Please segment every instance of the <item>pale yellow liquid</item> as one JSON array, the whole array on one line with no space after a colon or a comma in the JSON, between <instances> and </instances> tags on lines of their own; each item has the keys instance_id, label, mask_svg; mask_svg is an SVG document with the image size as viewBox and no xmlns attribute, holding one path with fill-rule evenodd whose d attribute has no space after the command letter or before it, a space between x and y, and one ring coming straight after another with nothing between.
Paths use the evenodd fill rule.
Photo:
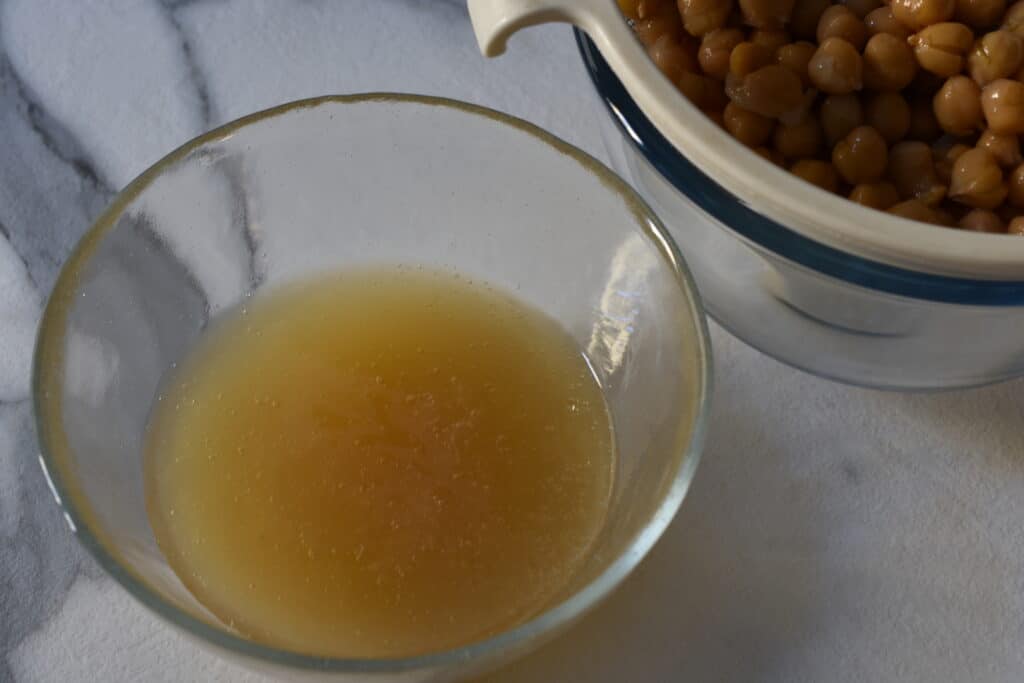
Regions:
<instances>
[{"instance_id":1,"label":"pale yellow liquid","mask_svg":"<svg viewBox=\"0 0 1024 683\"><path fill-rule=\"evenodd\" d=\"M217 323L172 377L154 409L147 444L148 514L160 546L180 578L205 606L244 635L264 643L311 654L352 657L408 656L467 644L528 620L561 596L602 526L612 484L614 449L610 419L599 386L575 343L554 321L504 295L451 276L393 268L331 277L255 298L246 308Z\"/></svg>"}]
</instances>

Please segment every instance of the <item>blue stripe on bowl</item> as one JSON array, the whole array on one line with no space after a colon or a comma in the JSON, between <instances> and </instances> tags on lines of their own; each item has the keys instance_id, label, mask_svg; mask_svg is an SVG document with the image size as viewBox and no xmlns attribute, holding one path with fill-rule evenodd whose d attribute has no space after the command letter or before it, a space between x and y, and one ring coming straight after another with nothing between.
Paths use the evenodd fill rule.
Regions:
<instances>
[{"instance_id":1,"label":"blue stripe on bowl","mask_svg":"<svg viewBox=\"0 0 1024 683\"><path fill-rule=\"evenodd\" d=\"M783 258L832 277L870 289L907 297L946 303L992 306L1024 306L1024 282L963 279L908 270L862 258L816 242L758 213L708 177L676 150L642 113L592 42L581 30L575 29L575 36L582 57L595 88L621 132L654 167L676 188L709 214L738 234Z\"/></svg>"}]
</instances>

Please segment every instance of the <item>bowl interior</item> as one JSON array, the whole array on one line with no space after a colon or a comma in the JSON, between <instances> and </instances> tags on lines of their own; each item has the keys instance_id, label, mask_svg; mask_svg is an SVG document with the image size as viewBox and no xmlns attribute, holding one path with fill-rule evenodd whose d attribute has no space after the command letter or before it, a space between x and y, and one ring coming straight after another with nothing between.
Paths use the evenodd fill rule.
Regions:
<instances>
[{"instance_id":1,"label":"bowl interior","mask_svg":"<svg viewBox=\"0 0 1024 683\"><path fill-rule=\"evenodd\" d=\"M620 581L651 546L677 509L697 461L708 389L708 349L703 317L683 262L644 205L623 183L589 157L525 123L486 110L447 101L405 96L374 95L313 99L257 114L196 139L164 159L128 187L82 242L62 273L45 314L36 359L36 403L44 465L72 526L104 566L144 603L191 633L241 656L277 666L344 671L455 670L470 662L511 652L570 621ZM587 356L604 389L617 434L618 470L608 522L589 561L567 590L562 603L511 632L459 650L408 660L331 660L259 646L239 638L204 609L181 584L158 550L145 513L140 443L161 377L184 355L213 317L266 288L321 271L387 264L415 264L451 270L492 283L561 321Z\"/></svg>"}]
</instances>

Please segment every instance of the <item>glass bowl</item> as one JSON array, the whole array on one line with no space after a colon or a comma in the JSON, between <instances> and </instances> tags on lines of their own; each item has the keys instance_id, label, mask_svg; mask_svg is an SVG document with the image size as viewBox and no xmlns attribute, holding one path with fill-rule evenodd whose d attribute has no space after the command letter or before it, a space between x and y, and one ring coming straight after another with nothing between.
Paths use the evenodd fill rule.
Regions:
<instances>
[{"instance_id":1,"label":"glass bowl","mask_svg":"<svg viewBox=\"0 0 1024 683\"><path fill-rule=\"evenodd\" d=\"M888 389L937 390L985 384L1024 375L1024 238L939 228L868 209L806 183L751 152L699 111L658 71L632 33L613 0L469 0L475 29L486 54L500 54L511 32L542 21L568 21L580 27L575 33L582 60L596 91L604 140L613 167L651 204L687 255L710 315L740 339L781 361L821 376L850 383Z\"/></svg>"},{"instance_id":2,"label":"glass bowl","mask_svg":"<svg viewBox=\"0 0 1024 683\"><path fill-rule=\"evenodd\" d=\"M79 244L59 277L41 324L34 366L34 396L43 467L72 530L112 577L151 610L218 652L279 677L387 681L448 681L480 673L539 644L575 620L618 585L652 547L680 505L697 463L704 435L710 378L709 345L700 303L681 256L650 210L623 182L587 155L525 122L471 105L431 98L382 94L305 100L246 117L185 144L129 184ZM602 386L615 424L619 460L607 522L592 555L555 606L516 628L461 648L407 659L333 659L258 645L237 635L203 608L181 584L156 546L145 512L140 442L160 379L189 349L213 318L260 291L322 271L387 264L412 264L447 269L492 283L558 319L584 350Z\"/></svg>"}]
</instances>

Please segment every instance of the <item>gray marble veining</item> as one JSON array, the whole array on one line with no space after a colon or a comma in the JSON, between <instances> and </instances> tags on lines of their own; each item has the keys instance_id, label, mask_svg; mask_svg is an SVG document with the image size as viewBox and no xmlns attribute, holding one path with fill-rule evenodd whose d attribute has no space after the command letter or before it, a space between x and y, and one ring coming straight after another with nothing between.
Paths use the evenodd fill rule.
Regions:
<instances>
[{"instance_id":1,"label":"gray marble veining","mask_svg":"<svg viewBox=\"0 0 1024 683\"><path fill-rule=\"evenodd\" d=\"M833 385L782 367L716 330L716 403L706 455L682 512L647 562L608 604L553 646L495 676L492 681L863 681L1014 681L1024 679L1024 438L1024 385L1018 382L971 392L932 396L898 396ZM326 93L390 90L437 94L473 101L523 116L602 158L597 107L564 28L539 28L514 38L507 55L490 63L478 56L462 0L0 0L0 682L99 681L263 681L196 648L118 589L72 539L38 469L28 380L32 338L44 298L72 247L121 186L186 139L243 114L290 100ZM248 207L239 199L233 213L244 247L255 253ZM261 277L254 258L247 277Z\"/></svg>"}]
</instances>

